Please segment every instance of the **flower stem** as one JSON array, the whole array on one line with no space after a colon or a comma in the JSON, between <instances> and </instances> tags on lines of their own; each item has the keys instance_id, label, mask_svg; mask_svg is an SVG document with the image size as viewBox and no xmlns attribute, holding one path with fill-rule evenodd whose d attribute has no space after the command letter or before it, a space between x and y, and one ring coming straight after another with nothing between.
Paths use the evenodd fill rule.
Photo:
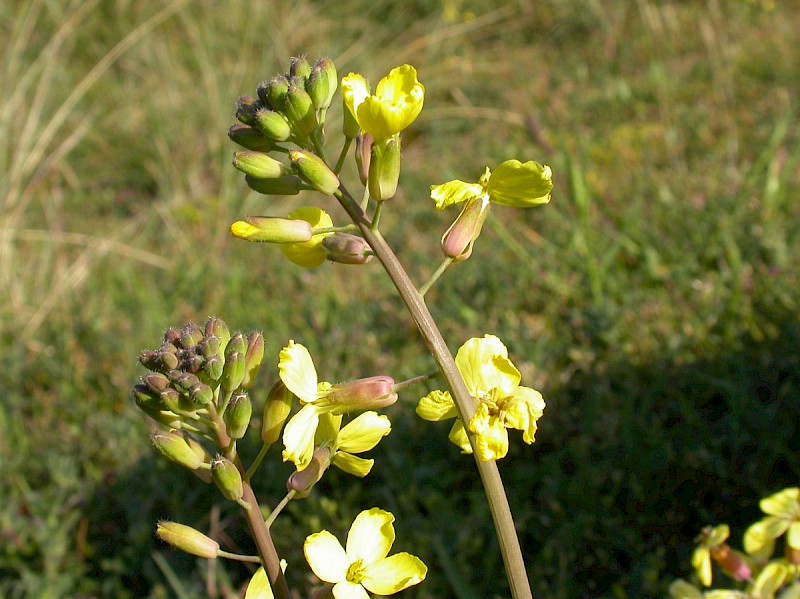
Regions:
<instances>
[{"instance_id":1,"label":"flower stem","mask_svg":"<svg viewBox=\"0 0 800 599\"><path fill-rule=\"evenodd\" d=\"M266 527L269 529L275 520L282 511L294 497L296 493L295 489L291 489L287 494L276 506L265 522Z\"/></svg>"},{"instance_id":2,"label":"flower stem","mask_svg":"<svg viewBox=\"0 0 800 599\"><path fill-rule=\"evenodd\" d=\"M395 286L417 325L425 343L447 383L462 421L468 424L475 411L476 407L456 366L453 358L429 310L394 253L379 231L373 231L369 220L348 191L342 185L335 195L352 220L360 229L363 237L369 244ZM493 519L513 599L531 599L532 595L511 512L496 462L482 462L477 458L477 454L473 452ZM474 448L475 439L473 434L469 433L470 441Z\"/></svg>"},{"instance_id":3,"label":"flower stem","mask_svg":"<svg viewBox=\"0 0 800 599\"><path fill-rule=\"evenodd\" d=\"M217 555L224 558L242 562L255 563L261 563L261 558L258 556L249 556L231 553L221 550L219 550Z\"/></svg>"},{"instance_id":4,"label":"flower stem","mask_svg":"<svg viewBox=\"0 0 800 599\"><path fill-rule=\"evenodd\" d=\"M263 461L266 454L271 445L269 444L263 444L257 456L252 464L248 469L244 476L244 480L249 481L258 469Z\"/></svg>"},{"instance_id":5,"label":"flower stem","mask_svg":"<svg viewBox=\"0 0 800 599\"><path fill-rule=\"evenodd\" d=\"M353 139L351 138L346 138L334 169L334 173L338 175L340 172L342 167L348 151L352 143Z\"/></svg>"},{"instance_id":6,"label":"flower stem","mask_svg":"<svg viewBox=\"0 0 800 599\"><path fill-rule=\"evenodd\" d=\"M393 391L397 392L405 389L416 384L421 383L436 377L440 375L439 371L434 371L436 372L429 373L408 379L399 383L396 383L393 388Z\"/></svg>"},{"instance_id":7,"label":"flower stem","mask_svg":"<svg viewBox=\"0 0 800 599\"><path fill-rule=\"evenodd\" d=\"M454 258L446 257L436 270L431 276L425 284L420 287L419 292L420 296L424 296L427 292L438 279L442 275L452 262Z\"/></svg>"}]
</instances>

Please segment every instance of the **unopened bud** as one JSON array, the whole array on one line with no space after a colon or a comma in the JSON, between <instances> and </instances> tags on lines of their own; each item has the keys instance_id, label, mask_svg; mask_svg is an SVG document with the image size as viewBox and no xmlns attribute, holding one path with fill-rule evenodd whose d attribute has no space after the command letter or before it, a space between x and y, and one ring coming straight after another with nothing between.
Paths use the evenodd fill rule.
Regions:
<instances>
[{"instance_id":1,"label":"unopened bud","mask_svg":"<svg viewBox=\"0 0 800 599\"><path fill-rule=\"evenodd\" d=\"M331 463L331 449L326 446L316 448L309 464L301 471L296 471L290 475L287 481L287 491L295 490L295 499L301 499L307 497L313 487L320 479Z\"/></svg>"},{"instance_id":2,"label":"unopened bud","mask_svg":"<svg viewBox=\"0 0 800 599\"><path fill-rule=\"evenodd\" d=\"M229 138L235 143L249 150L264 152L268 152L272 150L275 145L273 141L265 136L256 128L242 124L238 124L230 127L228 131Z\"/></svg>"},{"instance_id":3,"label":"unopened bud","mask_svg":"<svg viewBox=\"0 0 800 599\"><path fill-rule=\"evenodd\" d=\"M258 87L257 93L264 104L269 106L274 110L279 110L283 107L286 95L289 85L289 81L286 76L282 75L271 78L268 82L263 82Z\"/></svg>"},{"instance_id":4,"label":"unopened bud","mask_svg":"<svg viewBox=\"0 0 800 599\"><path fill-rule=\"evenodd\" d=\"M327 259L335 263L350 264L364 264L371 260L372 256L372 250L368 243L361 237L355 235L339 232L337 232L332 235L327 236L322 243L327 251Z\"/></svg>"},{"instance_id":5,"label":"unopened bud","mask_svg":"<svg viewBox=\"0 0 800 599\"><path fill-rule=\"evenodd\" d=\"M211 463L211 468L212 478L217 486L225 497L233 501L237 501L241 499L243 495L243 484L241 474L235 465L225 457L217 456Z\"/></svg>"},{"instance_id":6,"label":"unopened bud","mask_svg":"<svg viewBox=\"0 0 800 599\"><path fill-rule=\"evenodd\" d=\"M290 175L274 179L257 179L247 176L245 178L247 185L253 190L259 193L267 195L297 195L300 190L308 188L298 176Z\"/></svg>"},{"instance_id":7,"label":"unopened bud","mask_svg":"<svg viewBox=\"0 0 800 599\"><path fill-rule=\"evenodd\" d=\"M336 69L334 63L329 59L319 59L314 67L311 71L306 84L306 89L315 107L319 110L324 110L329 107L334 96L338 85L338 78Z\"/></svg>"},{"instance_id":8,"label":"unopened bud","mask_svg":"<svg viewBox=\"0 0 800 599\"><path fill-rule=\"evenodd\" d=\"M752 573L750 567L741 554L732 550L725 542L710 549L710 554L713 560L726 572L734 579L738 581L750 580Z\"/></svg>"},{"instance_id":9,"label":"unopened bud","mask_svg":"<svg viewBox=\"0 0 800 599\"><path fill-rule=\"evenodd\" d=\"M231 392L240 387L246 372L245 353L234 352L229 354L226 351L226 357L220 382L223 389L227 392Z\"/></svg>"},{"instance_id":10,"label":"unopened bud","mask_svg":"<svg viewBox=\"0 0 800 599\"><path fill-rule=\"evenodd\" d=\"M237 101L236 118L242 123L246 125L253 126L255 125L255 114L259 107L259 101L255 98L248 96L242 96Z\"/></svg>"},{"instance_id":11,"label":"unopened bud","mask_svg":"<svg viewBox=\"0 0 800 599\"><path fill-rule=\"evenodd\" d=\"M177 368L179 363L179 359L177 353L177 349L172 343L165 343L157 352L157 358L163 370L169 370Z\"/></svg>"},{"instance_id":12,"label":"unopened bud","mask_svg":"<svg viewBox=\"0 0 800 599\"><path fill-rule=\"evenodd\" d=\"M278 380L273 386L268 395L265 405L262 420L261 438L264 445L271 445L279 439L282 428L291 410L292 404L292 394L286 387L282 381Z\"/></svg>"},{"instance_id":13,"label":"unopened bud","mask_svg":"<svg viewBox=\"0 0 800 599\"><path fill-rule=\"evenodd\" d=\"M203 338L203 334L195 323L190 322L181 329L180 344L183 349L189 349L197 345Z\"/></svg>"},{"instance_id":14,"label":"unopened bud","mask_svg":"<svg viewBox=\"0 0 800 599\"><path fill-rule=\"evenodd\" d=\"M293 167L300 177L314 189L326 195L332 195L338 190L340 182L336 174L330 169L322 158L311 152L301 150L289 151L289 156L292 162Z\"/></svg>"},{"instance_id":15,"label":"unopened bud","mask_svg":"<svg viewBox=\"0 0 800 599\"><path fill-rule=\"evenodd\" d=\"M164 343L170 343L176 346L180 345L181 331L174 327L170 327L165 331L164 336Z\"/></svg>"},{"instance_id":16,"label":"unopened bud","mask_svg":"<svg viewBox=\"0 0 800 599\"><path fill-rule=\"evenodd\" d=\"M169 428L179 430L182 426L182 420L174 413L170 411L164 410L159 397L155 394L143 384L135 385L132 391L132 396L138 408L155 421Z\"/></svg>"},{"instance_id":17,"label":"unopened bud","mask_svg":"<svg viewBox=\"0 0 800 599\"><path fill-rule=\"evenodd\" d=\"M174 522L166 521L158 521L156 533L158 538L174 547L192 555L208 559L215 559L219 551L219 544L211 538L188 526Z\"/></svg>"},{"instance_id":18,"label":"unopened bud","mask_svg":"<svg viewBox=\"0 0 800 599\"><path fill-rule=\"evenodd\" d=\"M223 361L219 356L215 355L205 360L202 370L198 375L202 381L215 387L218 380L219 380L222 374L224 365Z\"/></svg>"},{"instance_id":19,"label":"unopened bud","mask_svg":"<svg viewBox=\"0 0 800 599\"><path fill-rule=\"evenodd\" d=\"M339 385L334 385L328 393L314 405L332 407L331 413L338 414L354 411L360 411L387 407L395 403L397 399L397 394L394 390L395 381L390 377L386 376L374 376L353 381Z\"/></svg>"},{"instance_id":20,"label":"unopened bud","mask_svg":"<svg viewBox=\"0 0 800 599\"><path fill-rule=\"evenodd\" d=\"M192 412L196 409L185 397L172 387L169 387L158 393L159 400L163 409L173 412L177 414L184 412Z\"/></svg>"},{"instance_id":21,"label":"unopened bud","mask_svg":"<svg viewBox=\"0 0 800 599\"><path fill-rule=\"evenodd\" d=\"M215 317L210 317L205 324L205 335L209 337L213 336L219 338L221 347L225 349L231 337L230 331L226 323L222 319Z\"/></svg>"},{"instance_id":22,"label":"unopened bud","mask_svg":"<svg viewBox=\"0 0 800 599\"><path fill-rule=\"evenodd\" d=\"M442 237L441 246L444 256L457 261L466 260L471 254L474 242L480 234L483 225L489 212L490 203L488 198L475 198L467 201L458 216Z\"/></svg>"},{"instance_id":23,"label":"unopened bud","mask_svg":"<svg viewBox=\"0 0 800 599\"><path fill-rule=\"evenodd\" d=\"M245 174L257 179L273 179L287 174L287 167L280 162L261 152L245 151L234 152L232 163L234 167Z\"/></svg>"},{"instance_id":24,"label":"unopened bud","mask_svg":"<svg viewBox=\"0 0 800 599\"><path fill-rule=\"evenodd\" d=\"M203 406L212 402L214 398L214 393L210 386L201 382L199 382L190 388L188 396L192 403L197 406Z\"/></svg>"},{"instance_id":25,"label":"unopened bud","mask_svg":"<svg viewBox=\"0 0 800 599\"><path fill-rule=\"evenodd\" d=\"M302 139L307 137L317 127L318 123L315 109L312 101L309 95L305 90L303 80L293 77L290 81L289 88L284 101L283 112L290 124L292 131L296 137Z\"/></svg>"},{"instance_id":26,"label":"unopened bud","mask_svg":"<svg viewBox=\"0 0 800 599\"><path fill-rule=\"evenodd\" d=\"M210 464L213 458L203 445L191 437L186 438L187 443L200 460L202 465L208 465L208 467L200 467L192 471L194 474L204 482L208 484L212 482L212 477L211 475Z\"/></svg>"},{"instance_id":27,"label":"unopened bud","mask_svg":"<svg viewBox=\"0 0 800 599\"><path fill-rule=\"evenodd\" d=\"M395 195L399 179L401 156L399 136L377 144L373 144L368 174L368 186L371 197L378 201L383 201L391 198Z\"/></svg>"},{"instance_id":28,"label":"unopened bud","mask_svg":"<svg viewBox=\"0 0 800 599\"><path fill-rule=\"evenodd\" d=\"M355 153L358 174L362 185L366 186L368 181L371 158L372 147L374 142L373 137L369 134L363 133L359 133L355 139L356 144Z\"/></svg>"},{"instance_id":29,"label":"unopened bud","mask_svg":"<svg viewBox=\"0 0 800 599\"><path fill-rule=\"evenodd\" d=\"M291 135L291 128L289 123L285 117L279 113L265 108L261 108L254 113L254 127L258 129L266 138L278 142L287 140Z\"/></svg>"},{"instance_id":30,"label":"unopened bud","mask_svg":"<svg viewBox=\"0 0 800 599\"><path fill-rule=\"evenodd\" d=\"M151 436L151 440L154 446L159 452L170 460L190 470L195 470L201 466L203 462L201 458L196 454L186 441L182 435L174 432L156 431Z\"/></svg>"},{"instance_id":31,"label":"unopened bud","mask_svg":"<svg viewBox=\"0 0 800 599\"><path fill-rule=\"evenodd\" d=\"M305 56L300 56L296 57L291 57L289 72L290 77L297 77L305 80L310 76L312 69L308 61Z\"/></svg>"},{"instance_id":32,"label":"unopened bud","mask_svg":"<svg viewBox=\"0 0 800 599\"><path fill-rule=\"evenodd\" d=\"M247 349L245 355L245 360L246 364L245 371L245 376L241 384L242 387L246 389L252 387L263 362L264 356L264 341L263 334L257 331L253 331L247 334Z\"/></svg>"},{"instance_id":33,"label":"unopened bud","mask_svg":"<svg viewBox=\"0 0 800 599\"><path fill-rule=\"evenodd\" d=\"M228 435L233 439L241 439L247 432L252 414L252 403L247 393L238 393L232 397L225 411L223 418L227 428Z\"/></svg>"},{"instance_id":34,"label":"unopened bud","mask_svg":"<svg viewBox=\"0 0 800 599\"><path fill-rule=\"evenodd\" d=\"M157 394L167 389L170 385L170 380L165 375L158 373L152 373L143 378L143 382L151 391Z\"/></svg>"},{"instance_id":35,"label":"unopened bud","mask_svg":"<svg viewBox=\"0 0 800 599\"><path fill-rule=\"evenodd\" d=\"M230 230L232 236L254 242L288 243L293 242L306 242L312 238L312 229L311 224L303 220L272 217L245 217L245 221L237 221L231 225Z\"/></svg>"}]
</instances>

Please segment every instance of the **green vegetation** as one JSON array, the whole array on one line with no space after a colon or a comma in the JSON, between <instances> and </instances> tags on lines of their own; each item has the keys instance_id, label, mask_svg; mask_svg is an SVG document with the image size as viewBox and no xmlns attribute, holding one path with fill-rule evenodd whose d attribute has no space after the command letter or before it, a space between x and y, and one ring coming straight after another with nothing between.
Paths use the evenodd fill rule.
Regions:
<instances>
[{"instance_id":1,"label":"green vegetation","mask_svg":"<svg viewBox=\"0 0 800 599\"><path fill-rule=\"evenodd\" d=\"M471 180L506 158L533 159L551 165L556 183L551 205L531 211L494 210L470 260L452 269L426 297L453 351L470 336L499 333L527 384L541 390L548 402L535 445L514 444L501 466L537 597L663 596L672 578L689 575L692 540L705 524L730 523L732 543L740 547L744 525L759 519L758 498L796 484L800 470L800 320L797 315L800 280L800 142L798 119L799 14L781 1L707 0L614 2L557 0L497 2L352 2L344 15L336 3L286 0L244 3L10 0L0 4L0 315L3 405L0 415L0 595L7 597L194 597L236 587L249 572L244 565L218 564L212 573L154 540L155 520L170 516L235 545L245 537L238 514L192 478L155 455L128 391L144 371L134 361L141 349L156 346L165 327L217 315L239 330L263 329L269 357L292 338L307 346L323 370L347 379L382 371L401 380L433 369L390 285L376 266L299 271L275 249L232 240L227 225L245 214L286 214L299 201L251 194L230 164L234 101L299 53L332 56L343 75L353 69L375 79L403 61L415 65L428 93L422 115L406 134L401 192L385 210L380 226L415 279L423 283L440 262L438 239L456 214L434 213L427 187L455 178ZM432 567L428 580L407 597L505 597L491 522L471 460L454 469L446 430L418 420L408 403L391 411L394 430L374 453L378 465L362 487L335 473L276 525L275 540L296 551L307 534L326 526L341 537L359 511L377 504L398 515L396 548L412 551ZM259 497L280 498L290 469L273 466ZM310 575L292 559L294 581ZM278 376L265 367L263 389Z\"/></svg>"}]
</instances>

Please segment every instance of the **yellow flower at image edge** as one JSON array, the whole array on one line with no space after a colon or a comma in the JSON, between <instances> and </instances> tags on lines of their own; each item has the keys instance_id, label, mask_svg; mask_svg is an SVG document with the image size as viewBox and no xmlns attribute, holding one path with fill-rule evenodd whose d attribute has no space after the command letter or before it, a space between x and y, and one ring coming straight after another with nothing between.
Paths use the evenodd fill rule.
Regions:
<instances>
[{"instance_id":1,"label":"yellow flower at image edge","mask_svg":"<svg viewBox=\"0 0 800 599\"><path fill-rule=\"evenodd\" d=\"M348 535L345 549L333 535L325 530L308 536L304 545L304 555L315 575L324 581L333 584L333 594L336 599L368 599L367 591L382 596L392 595L421 582L426 577L427 568L420 559L405 552L386 557L395 539L393 524L394 516L383 510L374 508L361 512L354 521Z\"/></svg>"},{"instance_id":2,"label":"yellow flower at image edge","mask_svg":"<svg viewBox=\"0 0 800 599\"><path fill-rule=\"evenodd\" d=\"M369 84L365 78L359 74L351 73L342 79L342 92L345 105L363 131L371 135L377 141L385 140L407 128L419 116L424 100L425 88L417 79L417 73L413 66L404 65L394 69L378 83L375 94L371 96Z\"/></svg>"},{"instance_id":3,"label":"yellow flower at image edge","mask_svg":"<svg viewBox=\"0 0 800 599\"><path fill-rule=\"evenodd\" d=\"M542 416L545 403L540 393L533 389L519 385L521 378L520 373L509 359L507 349L496 336L486 335L482 338L471 338L459 349L455 361L470 394L478 403L476 411L469 424L469 428L476 436L476 453L482 461L498 460L508 453L508 427L523 431L523 439L528 445L534 442L538 419ZM426 420L437 421L457 417L457 412L452 398L448 391L433 391L421 399L416 409L417 414ZM466 453L471 453L472 449L462 421L458 417L448 437Z\"/></svg>"},{"instance_id":4,"label":"yellow flower at image edge","mask_svg":"<svg viewBox=\"0 0 800 599\"><path fill-rule=\"evenodd\" d=\"M322 243L326 237L333 233L314 234L310 241L287 243L280 244L280 248L288 260L299 266L306 268L314 268L319 266L326 260L327 252ZM324 211L315 207L301 207L288 215L289 219L301 220L309 223L313 229L333 227L333 223L329 215Z\"/></svg>"},{"instance_id":5,"label":"yellow flower at image edge","mask_svg":"<svg viewBox=\"0 0 800 599\"><path fill-rule=\"evenodd\" d=\"M785 533L787 534L786 541L787 545L793 549L800 549L800 488L792 487L783 490L761 500L759 504L761 509L767 516L749 527L745 533L743 542L746 552L750 554L759 554L763 552L769 555L772 551L775 540Z\"/></svg>"}]
</instances>

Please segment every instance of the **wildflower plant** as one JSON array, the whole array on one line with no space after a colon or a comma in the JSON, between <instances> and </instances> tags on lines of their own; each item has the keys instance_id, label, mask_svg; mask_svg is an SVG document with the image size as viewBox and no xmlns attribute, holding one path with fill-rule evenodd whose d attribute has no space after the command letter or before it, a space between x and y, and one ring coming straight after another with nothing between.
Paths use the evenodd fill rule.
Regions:
<instances>
[{"instance_id":1,"label":"wildflower plant","mask_svg":"<svg viewBox=\"0 0 800 599\"><path fill-rule=\"evenodd\" d=\"M463 209L442 236L443 261L424 284L415 286L379 230L381 212L397 190L401 163L401 133L414 123L423 106L426 91L412 65L393 68L373 89L362 75L351 73L341 79L342 145L336 162L329 162L324 149L333 142L324 124L340 85L336 68L328 58L311 63L300 56L291 60L288 72L258 84L255 96L240 96L229 138L243 148L234 152L232 165L244 174L246 185L260 194L293 196L304 190L318 191L320 206L299 206L287 214L248 215L230 225L230 233L241 240L278 245L284 257L299 267L313 269L328 261L349 267L365 265L375 258L389 276L420 332L438 370L400 383L381 373L338 384L319 379L312 355L302 343L288 339L276 360L265 356L263 334L234 332L219 318L167 330L159 348L143 352L139 360L149 371L133 389L133 400L155 424L152 440L159 453L217 487L222 497L241 506L257 549L257 556L236 555L223 551L217 541L185 525L163 520L155 533L166 542L190 554L210 559L222 557L260 564L246 591L246 598L292 597L283 570L304 567L282 561L269 529L288 502L304 499L332 465L359 479L378 467L368 453L392 430L388 416L379 413L418 383L438 375L443 380L439 390L418 394L417 414L426 420L456 419L449 438L465 453L474 455L496 529L513 598L531 597L524 561L496 461L504 457L519 432L525 444L532 444L546 403L539 392L524 385L504 343L492 333L466 340L453 358L423 298L447 269L469 258L492 203L513 208L535 207L550 201L552 184L550 168L534 161L505 160L471 184L458 180L431 186L432 207L440 210L459 203ZM392 513L367 505L354 519L344 547L326 529L307 536L303 550L310 569L325 586L314 593L330 592L338 599L391 595L424 581L428 569L418 558L404 551L388 555L395 538ZM275 455L295 468L287 481L287 494L268 511L267 521L250 483L272 446L280 441L283 449ZM363 192L357 200L339 176L355 140L354 158ZM250 460L236 449L239 438L260 433L261 450ZM274 384L262 404L256 375L268 364ZM336 224L324 207L339 203L350 222ZM764 538L777 527L766 526ZM272 251L254 245L253 251Z\"/></svg>"}]
</instances>

